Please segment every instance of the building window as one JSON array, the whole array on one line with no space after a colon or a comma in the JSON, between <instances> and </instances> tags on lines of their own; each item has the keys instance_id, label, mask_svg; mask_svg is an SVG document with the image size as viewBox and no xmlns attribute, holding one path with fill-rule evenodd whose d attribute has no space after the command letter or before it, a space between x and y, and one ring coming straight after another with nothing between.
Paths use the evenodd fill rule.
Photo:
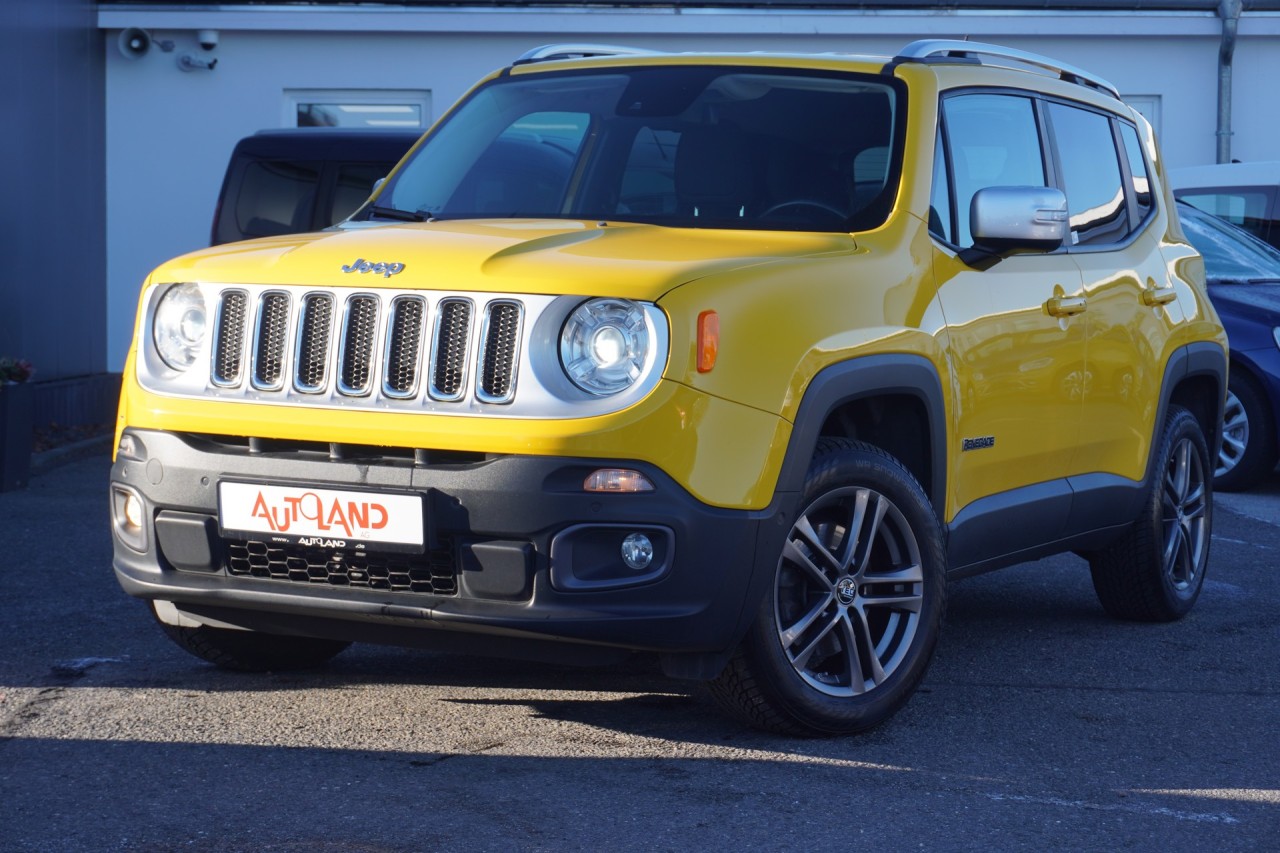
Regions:
<instances>
[{"instance_id":1,"label":"building window","mask_svg":"<svg viewBox=\"0 0 1280 853\"><path fill-rule=\"evenodd\" d=\"M284 125L300 127L337 127L403 129L423 128L431 121L430 92L422 90L286 90Z\"/></svg>"}]
</instances>

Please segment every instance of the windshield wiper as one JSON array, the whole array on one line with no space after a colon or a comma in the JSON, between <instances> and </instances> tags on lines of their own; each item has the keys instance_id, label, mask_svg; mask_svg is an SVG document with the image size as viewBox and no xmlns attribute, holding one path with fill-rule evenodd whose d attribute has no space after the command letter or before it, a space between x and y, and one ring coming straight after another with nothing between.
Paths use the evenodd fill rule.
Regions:
<instances>
[{"instance_id":1,"label":"windshield wiper","mask_svg":"<svg viewBox=\"0 0 1280 853\"><path fill-rule=\"evenodd\" d=\"M378 206L375 205L369 208L370 215L399 221L414 222L421 222L426 221L427 217L423 214L418 212L402 210L397 208Z\"/></svg>"},{"instance_id":2,"label":"windshield wiper","mask_svg":"<svg viewBox=\"0 0 1280 853\"><path fill-rule=\"evenodd\" d=\"M1248 284L1275 284L1280 283L1280 277L1260 277L1258 278L1250 278L1246 280Z\"/></svg>"}]
</instances>

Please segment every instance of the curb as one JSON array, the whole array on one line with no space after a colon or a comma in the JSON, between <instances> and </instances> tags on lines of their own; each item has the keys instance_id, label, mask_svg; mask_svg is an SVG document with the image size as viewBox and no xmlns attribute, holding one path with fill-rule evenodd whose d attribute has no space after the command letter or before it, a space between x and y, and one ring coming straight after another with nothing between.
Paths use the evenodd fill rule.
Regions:
<instances>
[{"instance_id":1,"label":"curb","mask_svg":"<svg viewBox=\"0 0 1280 853\"><path fill-rule=\"evenodd\" d=\"M35 477L68 463L99 454L109 454L114 434L108 433L31 455L29 477Z\"/></svg>"}]
</instances>

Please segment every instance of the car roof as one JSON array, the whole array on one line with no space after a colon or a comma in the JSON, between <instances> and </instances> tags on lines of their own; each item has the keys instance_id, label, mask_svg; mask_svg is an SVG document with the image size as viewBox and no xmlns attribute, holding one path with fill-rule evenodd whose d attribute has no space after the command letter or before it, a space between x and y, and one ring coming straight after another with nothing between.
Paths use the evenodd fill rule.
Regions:
<instances>
[{"instance_id":1,"label":"car roof","mask_svg":"<svg viewBox=\"0 0 1280 853\"><path fill-rule=\"evenodd\" d=\"M1212 187L1280 186L1280 160L1272 161L1238 162L1171 169L1169 173L1171 184L1175 190Z\"/></svg>"},{"instance_id":2,"label":"car roof","mask_svg":"<svg viewBox=\"0 0 1280 853\"><path fill-rule=\"evenodd\" d=\"M235 149L235 155L265 158L369 160L399 160L424 131L419 129L343 128L291 128L263 130L240 140Z\"/></svg>"}]
</instances>

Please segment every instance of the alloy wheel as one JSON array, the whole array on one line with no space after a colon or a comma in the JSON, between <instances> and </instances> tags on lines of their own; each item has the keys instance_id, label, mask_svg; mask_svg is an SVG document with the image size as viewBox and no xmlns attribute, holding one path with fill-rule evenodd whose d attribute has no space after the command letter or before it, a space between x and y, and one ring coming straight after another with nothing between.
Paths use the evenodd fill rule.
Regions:
<instances>
[{"instance_id":1,"label":"alloy wheel","mask_svg":"<svg viewBox=\"0 0 1280 853\"><path fill-rule=\"evenodd\" d=\"M1163 566L1165 575L1175 590L1180 592L1196 588L1197 575L1206 545L1207 491L1204 467L1193 443L1188 438L1182 438L1174 447L1165 473L1162 496L1163 536Z\"/></svg>"},{"instance_id":2,"label":"alloy wheel","mask_svg":"<svg viewBox=\"0 0 1280 853\"><path fill-rule=\"evenodd\" d=\"M811 504L792 527L776 573L775 628L784 653L797 674L812 687L830 696L858 696L882 684L903 662L918 631L924 599L924 575L917 537L901 511L885 495L866 487L845 487L826 492Z\"/></svg>"},{"instance_id":3,"label":"alloy wheel","mask_svg":"<svg viewBox=\"0 0 1280 853\"><path fill-rule=\"evenodd\" d=\"M1225 404L1223 422L1222 441L1214 476L1219 477L1235 468L1240 462L1246 451L1250 435L1250 427L1248 415L1239 397L1228 388Z\"/></svg>"}]
</instances>

